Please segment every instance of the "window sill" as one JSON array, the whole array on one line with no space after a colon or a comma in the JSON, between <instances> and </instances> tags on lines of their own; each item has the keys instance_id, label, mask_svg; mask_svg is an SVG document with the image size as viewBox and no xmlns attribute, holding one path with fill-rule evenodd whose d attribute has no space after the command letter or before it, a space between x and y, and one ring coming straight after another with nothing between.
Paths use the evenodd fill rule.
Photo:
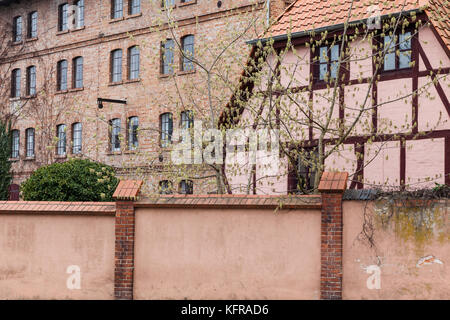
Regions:
<instances>
[{"instance_id":1,"label":"window sill","mask_svg":"<svg viewBox=\"0 0 450 320\"><path fill-rule=\"evenodd\" d=\"M34 157L27 157L22 160L24 161L34 161L37 159Z\"/></svg>"},{"instance_id":2,"label":"window sill","mask_svg":"<svg viewBox=\"0 0 450 320\"><path fill-rule=\"evenodd\" d=\"M195 68L194 70L188 71L180 71L176 74L180 76L191 74L197 73L196 72Z\"/></svg>"},{"instance_id":3,"label":"window sill","mask_svg":"<svg viewBox=\"0 0 450 320\"><path fill-rule=\"evenodd\" d=\"M19 101L23 98L19 97L10 97L9 100L11 102Z\"/></svg>"},{"instance_id":4,"label":"window sill","mask_svg":"<svg viewBox=\"0 0 450 320\"><path fill-rule=\"evenodd\" d=\"M11 46L15 46L22 45L23 44L23 40L19 41L16 41L11 43Z\"/></svg>"},{"instance_id":5,"label":"window sill","mask_svg":"<svg viewBox=\"0 0 450 320\"><path fill-rule=\"evenodd\" d=\"M142 16L142 12L138 12L140 13L129 15L124 19L131 19L135 18L140 17Z\"/></svg>"},{"instance_id":6,"label":"window sill","mask_svg":"<svg viewBox=\"0 0 450 320\"><path fill-rule=\"evenodd\" d=\"M140 82L141 80L141 78L136 78L138 79L129 79L124 82L125 83L131 83Z\"/></svg>"},{"instance_id":7,"label":"window sill","mask_svg":"<svg viewBox=\"0 0 450 320\"><path fill-rule=\"evenodd\" d=\"M163 6L165 7L161 7L161 11L163 11L163 12L167 10L171 10L176 9L177 5L175 3L174 5L167 7Z\"/></svg>"},{"instance_id":8,"label":"window sill","mask_svg":"<svg viewBox=\"0 0 450 320\"><path fill-rule=\"evenodd\" d=\"M137 154L138 152L138 150L128 150L123 152L125 153L123 154Z\"/></svg>"},{"instance_id":9,"label":"window sill","mask_svg":"<svg viewBox=\"0 0 450 320\"><path fill-rule=\"evenodd\" d=\"M80 87L82 88L72 88L68 91L73 92L83 91L84 89L84 87Z\"/></svg>"},{"instance_id":10,"label":"window sill","mask_svg":"<svg viewBox=\"0 0 450 320\"><path fill-rule=\"evenodd\" d=\"M35 94L33 95L28 95L23 98L25 99L33 99L37 97L37 95Z\"/></svg>"},{"instance_id":11,"label":"window sill","mask_svg":"<svg viewBox=\"0 0 450 320\"><path fill-rule=\"evenodd\" d=\"M14 157L16 158L9 158L8 161L12 162L16 162L20 161L20 158L18 157Z\"/></svg>"},{"instance_id":12,"label":"window sill","mask_svg":"<svg viewBox=\"0 0 450 320\"><path fill-rule=\"evenodd\" d=\"M39 40L38 39L38 37L35 37L31 38L27 38L25 41L27 42L31 42Z\"/></svg>"},{"instance_id":13,"label":"window sill","mask_svg":"<svg viewBox=\"0 0 450 320\"><path fill-rule=\"evenodd\" d=\"M75 32L80 31L85 29L85 26L82 26L77 28L71 29L70 28L70 32Z\"/></svg>"},{"instance_id":14,"label":"window sill","mask_svg":"<svg viewBox=\"0 0 450 320\"><path fill-rule=\"evenodd\" d=\"M121 17L119 18L111 18L109 22L110 23L114 23L125 20L125 17Z\"/></svg>"},{"instance_id":15,"label":"window sill","mask_svg":"<svg viewBox=\"0 0 450 320\"><path fill-rule=\"evenodd\" d=\"M115 82L111 82L107 85L109 86L113 86L122 85L123 83L123 81L119 81Z\"/></svg>"},{"instance_id":16,"label":"window sill","mask_svg":"<svg viewBox=\"0 0 450 320\"><path fill-rule=\"evenodd\" d=\"M168 78L174 76L174 73L166 74L162 74L160 73L158 77L162 79Z\"/></svg>"},{"instance_id":17,"label":"window sill","mask_svg":"<svg viewBox=\"0 0 450 320\"><path fill-rule=\"evenodd\" d=\"M59 35L60 35L69 33L69 29L61 31L59 31L56 32L57 37Z\"/></svg>"},{"instance_id":18,"label":"window sill","mask_svg":"<svg viewBox=\"0 0 450 320\"><path fill-rule=\"evenodd\" d=\"M65 94L69 92L67 89L65 90L58 90L54 93L57 94Z\"/></svg>"},{"instance_id":19,"label":"window sill","mask_svg":"<svg viewBox=\"0 0 450 320\"><path fill-rule=\"evenodd\" d=\"M122 153L122 151L109 151L105 154L108 156L110 156L121 155Z\"/></svg>"},{"instance_id":20,"label":"window sill","mask_svg":"<svg viewBox=\"0 0 450 320\"><path fill-rule=\"evenodd\" d=\"M65 155L55 155L55 158L58 159L66 159L67 158L67 154L63 154Z\"/></svg>"},{"instance_id":21,"label":"window sill","mask_svg":"<svg viewBox=\"0 0 450 320\"><path fill-rule=\"evenodd\" d=\"M188 2L183 3L179 3L178 5L179 7L183 7L195 4L197 4L197 0L193 0Z\"/></svg>"}]
</instances>

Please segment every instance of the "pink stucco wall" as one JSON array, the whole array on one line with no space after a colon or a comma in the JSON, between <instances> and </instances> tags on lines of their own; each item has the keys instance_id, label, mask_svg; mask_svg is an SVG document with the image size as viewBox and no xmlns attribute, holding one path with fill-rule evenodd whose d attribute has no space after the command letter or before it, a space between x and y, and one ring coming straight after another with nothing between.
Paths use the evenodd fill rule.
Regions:
<instances>
[{"instance_id":1,"label":"pink stucco wall","mask_svg":"<svg viewBox=\"0 0 450 320\"><path fill-rule=\"evenodd\" d=\"M161 209L137 208L136 215L135 278L135 299L318 299L320 279L320 210L306 210L273 212L273 210L231 209L227 210L219 209Z\"/></svg>"},{"instance_id":2,"label":"pink stucco wall","mask_svg":"<svg viewBox=\"0 0 450 320\"><path fill-rule=\"evenodd\" d=\"M449 265L450 259L450 228L448 210L450 203L438 205L435 210L435 225L432 233L422 239L408 228L404 229L400 228L406 221L392 222L384 228L377 224L376 214L373 208L378 208L383 212L382 206L375 206L371 203L365 208L367 202L345 201L343 205L344 223L343 278L343 299L449 299L450 273ZM373 218L373 222L376 227L374 235L375 246L371 247L367 242L361 241L361 234L365 210L368 217ZM379 266L380 288L367 286L367 281L374 273L369 273L371 266ZM429 256L435 257L430 264L420 264L420 259ZM412 214L412 210L408 210L409 214Z\"/></svg>"},{"instance_id":3,"label":"pink stucco wall","mask_svg":"<svg viewBox=\"0 0 450 320\"><path fill-rule=\"evenodd\" d=\"M114 265L114 216L44 215L0 214L0 299L113 299ZM66 283L71 274L67 274L67 268L72 265L79 266L81 283L80 289L69 289Z\"/></svg>"}]
</instances>

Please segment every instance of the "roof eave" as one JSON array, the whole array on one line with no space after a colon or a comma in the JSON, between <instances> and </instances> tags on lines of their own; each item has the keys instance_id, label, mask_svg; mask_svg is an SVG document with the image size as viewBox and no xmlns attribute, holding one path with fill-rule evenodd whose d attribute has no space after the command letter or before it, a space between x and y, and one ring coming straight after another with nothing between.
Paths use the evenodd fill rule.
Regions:
<instances>
[{"instance_id":1,"label":"roof eave","mask_svg":"<svg viewBox=\"0 0 450 320\"><path fill-rule=\"evenodd\" d=\"M260 42L263 44L267 42L268 40L273 39L274 42L283 41L290 39L300 38L308 35L313 32L318 33L326 31L333 31L343 29L345 24L341 22L341 24L332 25L324 27L297 32L291 33L289 38L289 34L285 34L276 36L259 39L255 39L247 41L246 43L253 46ZM387 17L396 16L407 15L413 13L419 13L423 11L423 9L412 9L406 11L392 14L381 15L381 20ZM367 22L368 18L357 20L349 22L350 25L357 25L362 23Z\"/></svg>"}]
</instances>

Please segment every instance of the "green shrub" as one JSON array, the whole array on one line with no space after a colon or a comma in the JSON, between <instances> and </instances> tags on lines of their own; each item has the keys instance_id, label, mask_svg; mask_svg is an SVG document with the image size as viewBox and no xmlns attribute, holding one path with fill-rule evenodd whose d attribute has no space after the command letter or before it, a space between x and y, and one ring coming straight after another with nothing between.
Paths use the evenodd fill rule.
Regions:
<instances>
[{"instance_id":1,"label":"green shrub","mask_svg":"<svg viewBox=\"0 0 450 320\"><path fill-rule=\"evenodd\" d=\"M118 183L118 179L115 176L112 167L87 160L74 159L63 163L56 163L40 168L33 173L28 180L23 183L21 188L23 199L29 201L111 201L113 193Z\"/></svg>"}]
</instances>

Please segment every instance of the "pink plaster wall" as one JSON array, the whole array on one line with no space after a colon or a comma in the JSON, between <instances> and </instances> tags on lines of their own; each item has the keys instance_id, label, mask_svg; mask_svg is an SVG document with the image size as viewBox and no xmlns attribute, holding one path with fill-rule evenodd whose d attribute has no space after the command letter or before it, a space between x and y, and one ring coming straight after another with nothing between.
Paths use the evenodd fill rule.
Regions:
<instances>
[{"instance_id":1,"label":"pink plaster wall","mask_svg":"<svg viewBox=\"0 0 450 320\"><path fill-rule=\"evenodd\" d=\"M137 208L136 213L135 280L135 298L140 299L319 299L320 269L320 210L283 211L240 209L205 209L161 209Z\"/></svg>"},{"instance_id":2,"label":"pink plaster wall","mask_svg":"<svg viewBox=\"0 0 450 320\"><path fill-rule=\"evenodd\" d=\"M0 299L113 299L114 263L114 217L90 216L34 215L0 215ZM80 266L81 284L81 289L68 289L66 283L69 276L66 269L72 265Z\"/></svg>"},{"instance_id":3,"label":"pink plaster wall","mask_svg":"<svg viewBox=\"0 0 450 320\"><path fill-rule=\"evenodd\" d=\"M446 224L435 228L433 235L428 237L423 242L415 240L413 233L408 234L412 237L406 237L399 233L394 231L393 224L384 229L376 224L374 237L376 246L371 248L366 242L360 241L360 234L362 230L365 202L345 201L343 205L344 223L343 270L343 299L449 299L450 271L449 267L450 259L450 228L448 212L449 202L439 205L436 211L439 217L446 219ZM369 289L367 285L367 279L373 275L365 270L372 265L377 265L380 269L380 289ZM420 259L431 255L442 263L435 261L434 263L417 266ZM368 217L375 217L373 203L368 205L367 211Z\"/></svg>"}]
</instances>

